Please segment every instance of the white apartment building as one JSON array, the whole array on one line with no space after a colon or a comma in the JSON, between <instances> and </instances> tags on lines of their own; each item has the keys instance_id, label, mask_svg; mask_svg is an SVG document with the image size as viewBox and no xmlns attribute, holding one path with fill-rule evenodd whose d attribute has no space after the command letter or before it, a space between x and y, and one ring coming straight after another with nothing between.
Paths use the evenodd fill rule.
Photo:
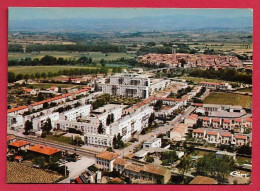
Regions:
<instances>
[{"instance_id":1,"label":"white apartment building","mask_svg":"<svg viewBox=\"0 0 260 191\"><path fill-rule=\"evenodd\" d=\"M113 147L113 136L111 135L95 134L87 134L87 132L84 136L84 141L86 145L91 145L105 147Z\"/></svg>"},{"instance_id":2,"label":"white apartment building","mask_svg":"<svg viewBox=\"0 0 260 191\"><path fill-rule=\"evenodd\" d=\"M33 125L33 129L39 131L40 131L42 127L47 120L49 118L51 121L51 123L54 128L55 124L55 123L58 119L59 121L59 113L57 112L53 112L55 113L52 113L41 116L38 117L33 119L32 121Z\"/></svg>"},{"instance_id":3,"label":"white apartment building","mask_svg":"<svg viewBox=\"0 0 260 191\"><path fill-rule=\"evenodd\" d=\"M151 138L150 140L146 141L143 143L143 147L144 149L147 148L160 148L161 146L161 138Z\"/></svg>"},{"instance_id":4,"label":"white apartment building","mask_svg":"<svg viewBox=\"0 0 260 191\"><path fill-rule=\"evenodd\" d=\"M122 140L125 141L129 139L134 132L139 132L144 128L148 126L148 120L151 114L154 111L152 107L145 107L147 108L142 108L133 113L128 115L114 123L110 125L110 134L113 135L117 135L118 133L122 136Z\"/></svg>"},{"instance_id":5,"label":"white apartment building","mask_svg":"<svg viewBox=\"0 0 260 191\"><path fill-rule=\"evenodd\" d=\"M103 93L107 93L111 95L119 95L129 97L139 97L145 99L149 97L154 91L159 90L160 90L166 87L170 84L170 80L153 80L146 75L142 75L126 73L127 74L118 74L111 76L107 79L106 79L105 83L99 83L100 88Z\"/></svg>"},{"instance_id":6,"label":"white apartment building","mask_svg":"<svg viewBox=\"0 0 260 191\"><path fill-rule=\"evenodd\" d=\"M20 115L8 114L7 119L7 125L8 129L16 130L18 129L22 129L24 126L24 120L22 115Z\"/></svg>"},{"instance_id":7,"label":"white apartment building","mask_svg":"<svg viewBox=\"0 0 260 191\"><path fill-rule=\"evenodd\" d=\"M84 105L76 108L74 108L68 111L66 111L60 114L60 120L75 121L80 118L87 116L90 114L91 105L89 103L88 105Z\"/></svg>"}]
</instances>

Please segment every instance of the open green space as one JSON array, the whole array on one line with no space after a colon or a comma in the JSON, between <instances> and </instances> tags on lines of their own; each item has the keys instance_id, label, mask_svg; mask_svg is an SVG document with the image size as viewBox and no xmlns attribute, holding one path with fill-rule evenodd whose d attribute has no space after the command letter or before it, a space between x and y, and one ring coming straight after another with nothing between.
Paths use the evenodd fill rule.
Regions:
<instances>
[{"instance_id":1,"label":"open green space","mask_svg":"<svg viewBox=\"0 0 260 191\"><path fill-rule=\"evenodd\" d=\"M29 88L37 89L35 88L42 89L46 89L52 87L52 86L64 88L73 88L71 87L76 88L80 88L80 85L70 84L65 84L49 83L41 83L37 84L29 84L25 85Z\"/></svg>"},{"instance_id":2,"label":"open green space","mask_svg":"<svg viewBox=\"0 0 260 191\"><path fill-rule=\"evenodd\" d=\"M192 81L194 83L199 83L203 81L210 82L215 82L216 83L223 82L223 80L213 79L204 78L194 77L190 77L184 76L180 78L183 79L184 79L188 81Z\"/></svg>"},{"instance_id":3,"label":"open green space","mask_svg":"<svg viewBox=\"0 0 260 191\"><path fill-rule=\"evenodd\" d=\"M235 92L245 92L252 93L252 88L242 88L244 89L240 89Z\"/></svg>"},{"instance_id":4,"label":"open green space","mask_svg":"<svg viewBox=\"0 0 260 191\"><path fill-rule=\"evenodd\" d=\"M250 108L252 103L252 97L247 95L243 95L230 93L218 92L212 92L204 101L203 99L203 103L210 104L215 104L232 105L240 105L244 108Z\"/></svg>"},{"instance_id":5,"label":"open green space","mask_svg":"<svg viewBox=\"0 0 260 191\"><path fill-rule=\"evenodd\" d=\"M47 140L45 139L58 142L67 144L71 144L71 138L69 137L61 136L47 135L46 136L44 139Z\"/></svg>"},{"instance_id":6,"label":"open green space","mask_svg":"<svg viewBox=\"0 0 260 191\"><path fill-rule=\"evenodd\" d=\"M68 69L82 68L86 69L88 68L93 69L97 68L97 67L73 66L62 66L55 65L51 66L12 66L8 67L8 72L14 72L16 74L34 74L38 72L39 73L45 72L46 73L50 72L55 73L56 73L61 70Z\"/></svg>"},{"instance_id":7,"label":"open green space","mask_svg":"<svg viewBox=\"0 0 260 191\"><path fill-rule=\"evenodd\" d=\"M99 61L103 58L105 60L117 60L117 59L122 57L127 58L134 58L135 55L131 53L111 53L91 52L75 52L57 51L43 51L39 52L26 53L18 52L9 52L8 55L8 59L11 60L24 58L29 57L33 59L35 58L39 58L39 59L45 56L46 55L53 56L57 58L62 57L65 59L77 59L84 56L89 57L91 57L93 61Z\"/></svg>"}]
</instances>

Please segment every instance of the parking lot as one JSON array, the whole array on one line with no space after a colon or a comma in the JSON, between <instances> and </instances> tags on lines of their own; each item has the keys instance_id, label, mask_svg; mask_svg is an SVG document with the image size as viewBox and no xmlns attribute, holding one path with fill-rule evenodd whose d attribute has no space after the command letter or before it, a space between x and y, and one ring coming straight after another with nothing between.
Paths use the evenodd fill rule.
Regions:
<instances>
[{"instance_id":1,"label":"parking lot","mask_svg":"<svg viewBox=\"0 0 260 191\"><path fill-rule=\"evenodd\" d=\"M66 166L70 172L69 177L60 182L61 183L70 183L70 179L75 179L77 177L85 170L90 166L95 163L95 158L93 157L81 157L81 159L75 162L68 162L67 161Z\"/></svg>"}]
</instances>

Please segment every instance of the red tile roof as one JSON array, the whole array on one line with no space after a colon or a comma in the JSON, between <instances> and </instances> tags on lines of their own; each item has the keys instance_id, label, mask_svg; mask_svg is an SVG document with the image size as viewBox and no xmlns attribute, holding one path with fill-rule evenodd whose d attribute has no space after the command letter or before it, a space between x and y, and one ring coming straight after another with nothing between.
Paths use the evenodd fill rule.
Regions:
<instances>
[{"instance_id":1,"label":"red tile roof","mask_svg":"<svg viewBox=\"0 0 260 191\"><path fill-rule=\"evenodd\" d=\"M232 122L228 119L224 119L223 123L229 123Z\"/></svg>"},{"instance_id":2,"label":"red tile roof","mask_svg":"<svg viewBox=\"0 0 260 191\"><path fill-rule=\"evenodd\" d=\"M18 140L16 141L15 141L9 144L11 146L19 148L30 144L31 143L23 140Z\"/></svg>"},{"instance_id":3,"label":"red tile roof","mask_svg":"<svg viewBox=\"0 0 260 191\"><path fill-rule=\"evenodd\" d=\"M218 135L218 132L214 131L207 131L207 135Z\"/></svg>"},{"instance_id":4,"label":"red tile roof","mask_svg":"<svg viewBox=\"0 0 260 191\"><path fill-rule=\"evenodd\" d=\"M237 118L233 121L238 122L242 122L242 119L238 118Z\"/></svg>"},{"instance_id":5,"label":"red tile roof","mask_svg":"<svg viewBox=\"0 0 260 191\"><path fill-rule=\"evenodd\" d=\"M62 150L54 148L41 145L37 144L29 148L28 149L28 150L39 153L50 156L51 155L52 155L61 151Z\"/></svg>"},{"instance_id":6,"label":"red tile roof","mask_svg":"<svg viewBox=\"0 0 260 191\"><path fill-rule=\"evenodd\" d=\"M232 134L230 133L221 133L221 136L224 137L232 137Z\"/></svg>"},{"instance_id":7,"label":"red tile roof","mask_svg":"<svg viewBox=\"0 0 260 191\"><path fill-rule=\"evenodd\" d=\"M252 122L252 118L246 118L246 122Z\"/></svg>"},{"instance_id":8,"label":"red tile roof","mask_svg":"<svg viewBox=\"0 0 260 191\"><path fill-rule=\"evenodd\" d=\"M194 129L193 132L196 133L204 133L205 131L206 130L198 129Z\"/></svg>"},{"instance_id":9,"label":"red tile roof","mask_svg":"<svg viewBox=\"0 0 260 191\"><path fill-rule=\"evenodd\" d=\"M204 116L203 121L210 121L210 119L206 117L205 118Z\"/></svg>"},{"instance_id":10,"label":"red tile roof","mask_svg":"<svg viewBox=\"0 0 260 191\"><path fill-rule=\"evenodd\" d=\"M27 106L18 106L20 107L13 108L8 110L8 114L9 113L16 111L22 110L28 108Z\"/></svg>"},{"instance_id":11,"label":"red tile roof","mask_svg":"<svg viewBox=\"0 0 260 191\"><path fill-rule=\"evenodd\" d=\"M220 119L219 118L215 118L214 117L213 122L220 122Z\"/></svg>"},{"instance_id":12,"label":"red tile roof","mask_svg":"<svg viewBox=\"0 0 260 191\"><path fill-rule=\"evenodd\" d=\"M246 140L247 138L247 136L239 135L235 135L235 138L238 139L242 139Z\"/></svg>"},{"instance_id":13,"label":"red tile roof","mask_svg":"<svg viewBox=\"0 0 260 191\"><path fill-rule=\"evenodd\" d=\"M193 105L198 106L203 106L203 104L201 103L196 103Z\"/></svg>"},{"instance_id":14,"label":"red tile roof","mask_svg":"<svg viewBox=\"0 0 260 191\"><path fill-rule=\"evenodd\" d=\"M218 83L206 82L200 82L200 84L205 84L212 85L216 85L216 86L220 84Z\"/></svg>"},{"instance_id":15,"label":"red tile roof","mask_svg":"<svg viewBox=\"0 0 260 191\"><path fill-rule=\"evenodd\" d=\"M22 159L22 156L14 156L16 157L13 159L18 160Z\"/></svg>"},{"instance_id":16,"label":"red tile roof","mask_svg":"<svg viewBox=\"0 0 260 191\"><path fill-rule=\"evenodd\" d=\"M115 153L106 151L104 152L102 152L95 156L98 158L99 158L111 161L112 160L116 159L119 155Z\"/></svg>"},{"instance_id":17,"label":"red tile roof","mask_svg":"<svg viewBox=\"0 0 260 191\"><path fill-rule=\"evenodd\" d=\"M201 176L197 176L188 184L217 184L217 180L216 180L212 178Z\"/></svg>"}]
</instances>

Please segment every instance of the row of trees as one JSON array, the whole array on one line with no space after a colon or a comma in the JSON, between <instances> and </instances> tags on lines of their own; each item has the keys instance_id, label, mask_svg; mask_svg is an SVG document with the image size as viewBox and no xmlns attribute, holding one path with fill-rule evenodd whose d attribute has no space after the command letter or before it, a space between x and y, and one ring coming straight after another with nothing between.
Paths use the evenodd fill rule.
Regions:
<instances>
[{"instance_id":1,"label":"row of trees","mask_svg":"<svg viewBox=\"0 0 260 191\"><path fill-rule=\"evenodd\" d=\"M30 57L23 58L19 60L16 59L8 60L8 66L17 66L21 65L26 66L30 66L47 65L72 65L81 64L83 65L94 64L91 57L87 57L85 56L78 59L65 59L61 57L57 58L53 56L47 55L46 55L40 59L39 58L35 58L33 59Z\"/></svg>"},{"instance_id":2,"label":"row of trees","mask_svg":"<svg viewBox=\"0 0 260 191\"><path fill-rule=\"evenodd\" d=\"M242 82L240 83L252 84L252 74L248 74L245 72L241 72L237 70L229 68L225 69L214 70L213 68L205 70L196 69L192 70L189 72L189 76L195 77L199 77L213 79L218 79L227 81Z\"/></svg>"},{"instance_id":3,"label":"row of trees","mask_svg":"<svg viewBox=\"0 0 260 191\"><path fill-rule=\"evenodd\" d=\"M13 72L8 72L8 82L10 83L24 79L24 80L33 79L31 80L38 79L36 80L43 79L50 79L57 76L64 75L75 77L77 76L88 75L93 74L91 75L103 74L107 74L110 68L108 67L102 67L100 68L77 68L67 69L61 70L57 72L47 72L49 73L44 72L40 73L38 72L34 74L16 74ZM112 69L112 73L121 73L122 71L122 67L113 67Z\"/></svg>"},{"instance_id":4,"label":"row of trees","mask_svg":"<svg viewBox=\"0 0 260 191\"><path fill-rule=\"evenodd\" d=\"M222 181L226 181L225 180L228 174L229 176L230 171L232 171L235 163L233 159L227 156L223 156L223 158L217 158L216 159L215 154L209 154L205 155L197 161L196 170L198 174L206 176L210 176L218 179Z\"/></svg>"},{"instance_id":5,"label":"row of trees","mask_svg":"<svg viewBox=\"0 0 260 191\"><path fill-rule=\"evenodd\" d=\"M119 133L116 137L116 134L113 139L113 148L116 149L123 148L124 146L124 142L122 141L122 137Z\"/></svg>"},{"instance_id":6,"label":"row of trees","mask_svg":"<svg viewBox=\"0 0 260 191\"><path fill-rule=\"evenodd\" d=\"M101 52L105 53L110 52L125 52L126 50L126 46L122 45L114 45L106 43L98 44L85 44L67 45L56 45L52 44L46 45L38 44L28 45L26 48L26 52L45 51L76 51L80 52L84 51Z\"/></svg>"},{"instance_id":7,"label":"row of trees","mask_svg":"<svg viewBox=\"0 0 260 191\"><path fill-rule=\"evenodd\" d=\"M103 95L96 99L97 100L92 103L93 110L94 110L105 105L106 104L110 101L110 95L109 94L105 94Z\"/></svg>"}]
</instances>

